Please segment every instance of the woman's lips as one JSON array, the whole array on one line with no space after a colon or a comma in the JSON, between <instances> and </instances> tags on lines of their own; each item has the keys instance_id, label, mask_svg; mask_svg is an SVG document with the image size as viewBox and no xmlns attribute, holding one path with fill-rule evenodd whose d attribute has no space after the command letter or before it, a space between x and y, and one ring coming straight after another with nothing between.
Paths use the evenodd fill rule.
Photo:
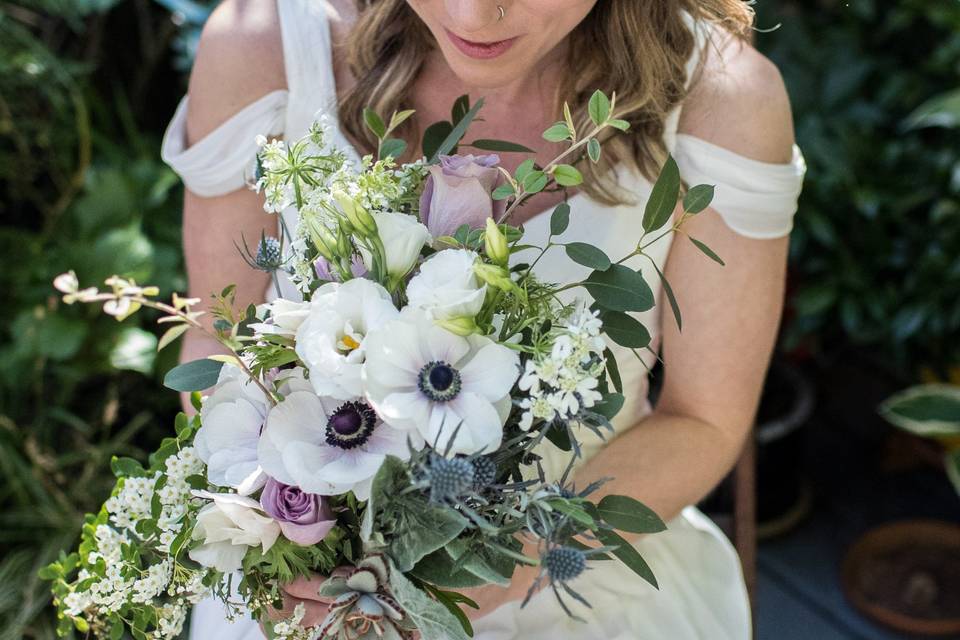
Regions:
<instances>
[{"instance_id":1,"label":"woman's lips","mask_svg":"<svg viewBox=\"0 0 960 640\"><path fill-rule=\"evenodd\" d=\"M518 37L515 37L504 40L493 42L476 42L467 40L458 36L449 30L445 29L447 35L450 40L461 52L470 57L478 59L491 59L499 56L506 52L514 43Z\"/></svg>"}]
</instances>

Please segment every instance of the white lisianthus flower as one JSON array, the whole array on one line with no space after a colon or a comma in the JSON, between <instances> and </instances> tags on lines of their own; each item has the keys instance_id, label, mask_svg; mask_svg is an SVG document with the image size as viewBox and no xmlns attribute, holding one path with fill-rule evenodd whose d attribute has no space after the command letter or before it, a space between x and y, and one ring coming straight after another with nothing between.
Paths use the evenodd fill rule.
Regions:
<instances>
[{"instance_id":1,"label":"white lisianthus flower","mask_svg":"<svg viewBox=\"0 0 960 640\"><path fill-rule=\"evenodd\" d=\"M362 395L360 375L365 356L365 335L398 315L388 292L379 284L369 280L357 278L343 283L328 283L317 289L311 301L309 315L298 328L296 334L296 351L310 372L310 381L317 394L345 400Z\"/></svg>"},{"instance_id":2,"label":"white lisianthus flower","mask_svg":"<svg viewBox=\"0 0 960 640\"><path fill-rule=\"evenodd\" d=\"M301 324L309 316L310 302L301 302L279 298L258 308L258 312L262 309L266 314L267 322L251 324L249 328L257 334L274 334L293 337Z\"/></svg>"},{"instance_id":3,"label":"white lisianthus flower","mask_svg":"<svg viewBox=\"0 0 960 640\"><path fill-rule=\"evenodd\" d=\"M509 393L519 374L519 357L514 351L485 337L475 335L461 337L435 325L423 312L409 307L396 319L367 336L367 359L363 368L363 379L368 398L384 421L396 428L418 433L439 451L469 454L497 449L501 442L503 425L509 413L511 402Z\"/></svg>"},{"instance_id":4,"label":"white lisianthus flower","mask_svg":"<svg viewBox=\"0 0 960 640\"><path fill-rule=\"evenodd\" d=\"M267 413L269 403L262 390L239 367L225 363L220 372L217 385L212 393L204 399L201 409L201 427L196 434L194 443L197 454L207 466L207 478L214 485L233 488L244 496L262 487L266 480L257 460L257 444Z\"/></svg>"},{"instance_id":5,"label":"white lisianthus flower","mask_svg":"<svg viewBox=\"0 0 960 640\"><path fill-rule=\"evenodd\" d=\"M318 397L313 392L293 392L271 410L259 449L259 459L266 472L281 483L298 487L305 492L323 495L337 495L352 491L361 500L368 500L373 479L388 454L406 459L409 453L405 433L383 424L369 404L360 397L345 401Z\"/></svg>"},{"instance_id":6,"label":"white lisianthus flower","mask_svg":"<svg viewBox=\"0 0 960 640\"><path fill-rule=\"evenodd\" d=\"M397 281L407 274L415 265L424 245L430 242L431 236L426 227L413 216L394 212L378 212L374 211L370 213L377 225L377 233L384 248L385 272ZM361 250L367 270L373 271L372 259L368 251Z\"/></svg>"},{"instance_id":7,"label":"white lisianthus flower","mask_svg":"<svg viewBox=\"0 0 960 640\"><path fill-rule=\"evenodd\" d=\"M426 310L429 316L436 320L447 320L466 317L472 318L480 312L486 293L486 285L480 283L474 272L474 265L479 257L474 251L449 249L438 252L423 263L418 274L410 280L407 290L409 305Z\"/></svg>"},{"instance_id":8,"label":"white lisianthus flower","mask_svg":"<svg viewBox=\"0 0 960 640\"><path fill-rule=\"evenodd\" d=\"M239 570L248 548L261 546L265 554L273 545L281 533L279 524L262 513L259 503L251 498L230 493L212 493L204 491L195 491L193 495L213 501L199 511L192 538L203 540L201 545L189 551L189 557L200 564L224 572Z\"/></svg>"}]
</instances>

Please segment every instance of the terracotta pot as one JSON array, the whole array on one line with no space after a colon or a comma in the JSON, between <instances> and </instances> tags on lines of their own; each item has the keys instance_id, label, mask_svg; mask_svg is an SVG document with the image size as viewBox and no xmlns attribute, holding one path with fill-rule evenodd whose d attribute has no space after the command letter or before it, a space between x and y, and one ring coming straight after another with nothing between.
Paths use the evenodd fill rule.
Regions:
<instances>
[{"instance_id":1,"label":"terracotta pot","mask_svg":"<svg viewBox=\"0 0 960 640\"><path fill-rule=\"evenodd\" d=\"M842 565L842 583L845 594L852 604L864 614L885 625L905 633L935 636L955 636L960 634L960 525L934 520L909 520L881 526L869 531L853 544L847 552Z\"/></svg>"}]
</instances>

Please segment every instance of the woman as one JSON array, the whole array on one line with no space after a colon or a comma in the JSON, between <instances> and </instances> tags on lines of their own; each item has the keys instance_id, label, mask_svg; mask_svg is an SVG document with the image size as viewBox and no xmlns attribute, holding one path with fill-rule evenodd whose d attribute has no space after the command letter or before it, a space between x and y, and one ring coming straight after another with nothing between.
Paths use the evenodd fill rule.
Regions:
<instances>
[{"instance_id":1,"label":"woman","mask_svg":"<svg viewBox=\"0 0 960 640\"><path fill-rule=\"evenodd\" d=\"M259 196L242 187L257 133L301 137L319 108L334 122L337 141L354 158L373 149L359 116L364 105L386 114L399 107L418 112L404 136L416 150L425 126L447 117L457 95L485 96L486 105L470 136L513 140L533 149L542 164L556 156L556 146L539 137L566 99L582 118L592 89L617 90L617 105L632 129L604 144L605 164L589 168L586 190L573 196L573 217L566 238L589 241L614 255L630 251L640 234L641 205L667 152L673 153L688 184L716 184L714 206L684 224L682 231L706 243L726 260L722 267L704 256L691 242L668 235L647 250L676 292L683 317L681 336L653 265L638 263L659 301L652 311L636 315L652 333L651 352L619 357L629 400L614 424L618 435L611 443L593 442L575 476L579 486L601 477L615 477L602 491L634 495L668 520L668 531L634 541L661 583L658 592L613 561L584 575L575 586L594 606L576 609L587 624L567 618L548 591L540 593L520 609L533 570L519 568L510 588L488 587L469 591L482 607L475 617L476 639L594 638L741 639L751 637L749 607L740 566L732 547L715 525L693 507L729 472L752 425L780 320L788 240L805 166L794 140L789 101L777 69L746 42L753 15L740 0L482 0L361 0L359 11L352 0L224 0L204 28L188 91L164 139L164 157L185 181L184 238L191 293L201 298L235 281L239 303L264 301L268 280L245 265L222 226L254 239L277 223L263 213ZM228 627L218 607L201 605L193 619L192 638L257 638L260 630L249 620ZM517 216L533 243L547 239L549 210L570 193L539 193ZM322 619L326 607L315 595L320 576L288 585L285 611L304 601L308 623ZM666 375L655 411L646 401L647 373L660 346ZM544 259L537 270L545 278L571 282L579 273L567 261ZM188 334L182 359L202 358L217 347ZM563 459L546 443L543 453L548 471L555 473ZM518 160L504 154L502 165L513 170Z\"/></svg>"}]
</instances>

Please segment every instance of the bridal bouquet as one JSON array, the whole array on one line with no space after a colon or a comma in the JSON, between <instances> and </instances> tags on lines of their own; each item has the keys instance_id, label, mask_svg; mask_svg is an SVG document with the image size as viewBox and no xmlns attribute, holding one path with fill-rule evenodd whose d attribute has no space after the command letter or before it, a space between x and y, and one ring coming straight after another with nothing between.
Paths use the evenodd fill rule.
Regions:
<instances>
[{"instance_id":1,"label":"bridal bouquet","mask_svg":"<svg viewBox=\"0 0 960 640\"><path fill-rule=\"evenodd\" d=\"M473 633L460 605L476 606L455 589L490 584L508 585L518 563L540 567L528 596L548 585L563 605L565 596L582 601L574 582L593 561L617 559L656 587L654 575L639 554L618 532L655 533L665 526L651 510L628 496L593 497L601 482L578 488L568 479L584 438L603 437L624 399L610 341L634 349L646 348L651 336L630 313L653 307L651 288L625 260L643 255L651 234L669 233L709 204L713 188L701 185L685 191L683 217L669 226L682 189L676 165L669 157L643 213L643 235L630 255L613 260L599 247L556 239L567 229L571 207L562 203L553 211L546 246L530 246L509 219L530 195L547 189L577 186L583 179L575 164L600 160L602 137L629 124L615 116L615 99L597 91L589 102L589 123L576 128L569 111L543 135L567 148L545 167L526 159L512 174L501 167L497 154L456 154L460 147L523 153L521 146L495 140L462 141L481 104L458 100L451 122L431 126L427 152L420 161L397 165L406 143L390 135L412 112L394 113L387 123L369 109L364 120L379 140L378 154L355 166L331 144L322 118L302 140L261 140L252 187L263 194L268 212L297 208L299 224L242 250L253 268L288 274L303 296L235 310L232 286L215 296L213 332L229 353L181 365L167 374L166 387L192 393L196 416L178 415L175 432L144 464L132 459L113 459L117 487L98 513L88 515L79 548L47 568L65 635L72 627L97 637L172 638L180 634L191 604L213 594L234 614L248 608L275 638L387 639L461 640ZM72 271L54 281L66 301L96 303L121 320L145 306L160 311L169 328L160 342L161 349L193 326L202 331L196 299L157 300L158 290L115 275L104 290L81 287ZM312 572L330 575L319 592L333 601L322 625L304 630L302 605L286 620L270 622L267 608L281 606L281 585ZM582 282L552 283L536 277L533 267L545 252L561 250L592 272ZM536 451L545 438L571 455L562 478L547 478ZM562 302L560 292L580 288L593 302ZM679 311L667 282L663 283L678 323Z\"/></svg>"}]
</instances>

